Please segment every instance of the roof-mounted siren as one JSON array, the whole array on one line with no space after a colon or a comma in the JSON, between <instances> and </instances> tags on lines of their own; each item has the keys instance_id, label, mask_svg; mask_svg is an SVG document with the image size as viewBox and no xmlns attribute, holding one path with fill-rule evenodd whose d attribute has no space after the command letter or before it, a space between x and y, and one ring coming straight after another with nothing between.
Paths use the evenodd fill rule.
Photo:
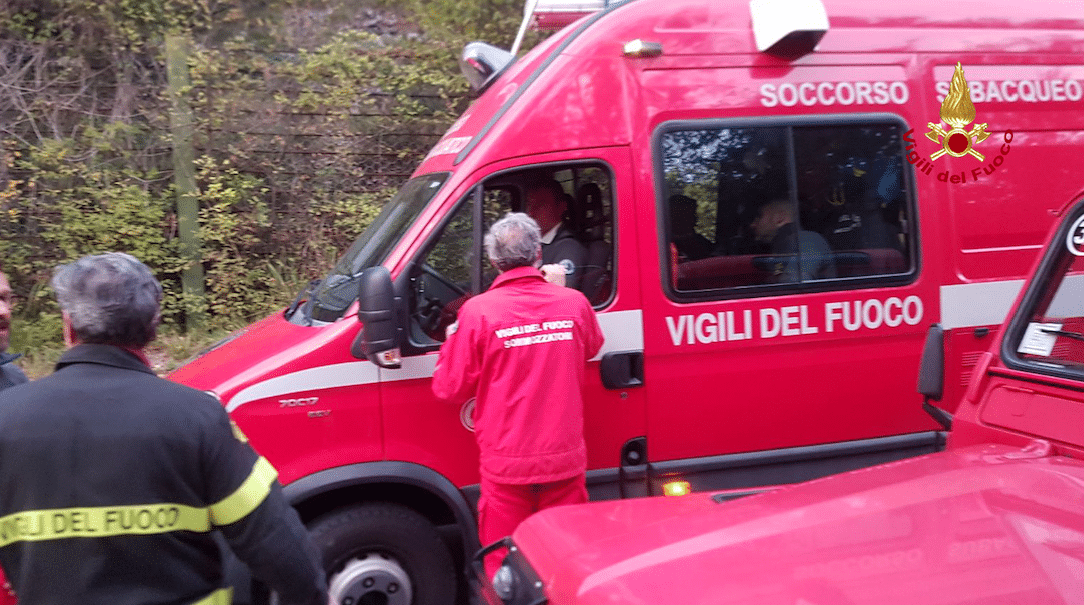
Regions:
<instances>
[{"instance_id":1,"label":"roof-mounted siren","mask_svg":"<svg viewBox=\"0 0 1084 605\"><path fill-rule=\"evenodd\" d=\"M828 16L822 0L750 0L750 8L754 38L758 50L787 59L794 59L812 52L829 28Z\"/></svg>"}]
</instances>

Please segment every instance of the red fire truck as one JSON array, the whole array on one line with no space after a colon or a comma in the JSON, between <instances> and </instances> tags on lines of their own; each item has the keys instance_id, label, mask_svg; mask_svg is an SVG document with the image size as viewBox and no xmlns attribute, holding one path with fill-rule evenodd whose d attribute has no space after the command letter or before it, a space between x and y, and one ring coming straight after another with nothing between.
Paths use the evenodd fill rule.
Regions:
<instances>
[{"instance_id":1,"label":"red fire truck","mask_svg":"<svg viewBox=\"0 0 1084 605\"><path fill-rule=\"evenodd\" d=\"M1062 201L1075 192L1084 154L1084 19L1061 2L959 4L922 0L891 4L838 0L586 0L594 9L566 0L530 2L523 25L569 23L523 55L479 43L466 47L461 65L481 93L337 265L292 305L239 332L172 374L172 379L216 394L254 445L275 465L291 499L322 546L336 602L376 595L390 603L441 603L463 592L459 571L478 547L474 514L478 475L471 400L448 406L434 400L429 386L444 328L465 296L482 291L494 277L481 247L482 235L497 216L523 208L524 184L540 177L559 181L567 199L566 225L588 252L574 279L596 309L607 339L584 384L589 489L594 500L651 495L675 487L699 491L783 484L939 450L945 433L910 397L926 328L935 321L945 328L947 378L943 406L952 413L973 366L990 344ZM787 249L753 227L769 202L778 202L790 219Z\"/></svg>"},{"instance_id":2,"label":"red fire truck","mask_svg":"<svg viewBox=\"0 0 1084 605\"><path fill-rule=\"evenodd\" d=\"M547 603L553 605L672 602L693 605L859 605L1070 604L1084 600L1084 341L1084 199L1065 211L1037 268L1000 335L980 357L962 403L957 407L945 451L776 489L730 502L727 493L593 503L547 510L528 518L502 546L511 550L492 587L488 581L478 584L492 605ZM932 400L943 395L942 330L933 329L918 386Z\"/></svg>"}]
</instances>

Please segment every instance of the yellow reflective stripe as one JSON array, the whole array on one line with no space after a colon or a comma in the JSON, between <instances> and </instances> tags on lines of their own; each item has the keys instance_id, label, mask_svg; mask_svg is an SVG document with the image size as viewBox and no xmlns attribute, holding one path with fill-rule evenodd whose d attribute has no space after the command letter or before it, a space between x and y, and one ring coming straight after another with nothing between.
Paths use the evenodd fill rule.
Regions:
<instances>
[{"instance_id":1,"label":"yellow reflective stripe","mask_svg":"<svg viewBox=\"0 0 1084 605\"><path fill-rule=\"evenodd\" d=\"M210 521L207 509L169 503L83 508L71 508L28 511L10 514L0 518L0 547L19 541L37 541L67 538L91 538L133 534L137 535L154 534L185 530L199 532L210 531Z\"/></svg>"},{"instance_id":2,"label":"yellow reflective stripe","mask_svg":"<svg viewBox=\"0 0 1084 605\"><path fill-rule=\"evenodd\" d=\"M230 605L232 601L232 587L227 587L216 590L206 597L191 604L192 605Z\"/></svg>"},{"instance_id":3,"label":"yellow reflective stripe","mask_svg":"<svg viewBox=\"0 0 1084 605\"><path fill-rule=\"evenodd\" d=\"M227 525L238 521L246 516L258 507L268 495L274 482L277 478L277 471L265 458L260 457L255 463L250 474L238 489L224 499L209 507L210 520L217 526Z\"/></svg>"}]
</instances>

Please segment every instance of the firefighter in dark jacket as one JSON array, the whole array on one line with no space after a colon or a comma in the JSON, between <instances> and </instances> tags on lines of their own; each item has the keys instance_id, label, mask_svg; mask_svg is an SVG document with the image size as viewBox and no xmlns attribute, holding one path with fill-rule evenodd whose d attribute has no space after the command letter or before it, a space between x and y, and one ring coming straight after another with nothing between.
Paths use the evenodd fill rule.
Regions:
<instances>
[{"instance_id":1,"label":"firefighter in dark jacket","mask_svg":"<svg viewBox=\"0 0 1084 605\"><path fill-rule=\"evenodd\" d=\"M296 512L285 502L275 469L251 448L214 397L155 376L142 350L153 339L160 314L162 288L146 266L125 253L89 256L57 269L52 281L61 308L68 348L51 376L5 390L0 411L0 561L23 605L65 604L140 605L217 605L230 603L230 589L224 586L222 559L213 534L218 531L254 575L278 593L281 602L307 605L326 604L326 582L318 554Z\"/></svg>"},{"instance_id":2,"label":"firefighter in dark jacket","mask_svg":"<svg viewBox=\"0 0 1084 605\"><path fill-rule=\"evenodd\" d=\"M27 378L20 368L13 363L20 356L6 352L9 344L11 315L11 289L7 278L4 273L0 270L0 392L8 387L27 382Z\"/></svg>"}]
</instances>

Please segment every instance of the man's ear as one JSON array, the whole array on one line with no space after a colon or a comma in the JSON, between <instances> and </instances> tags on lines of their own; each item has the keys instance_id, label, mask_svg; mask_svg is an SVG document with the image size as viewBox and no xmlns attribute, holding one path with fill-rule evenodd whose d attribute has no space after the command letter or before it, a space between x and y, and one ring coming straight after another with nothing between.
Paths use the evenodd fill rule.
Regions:
<instances>
[{"instance_id":1,"label":"man's ear","mask_svg":"<svg viewBox=\"0 0 1084 605\"><path fill-rule=\"evenodd\" d=\"M67 312L62 312L63 335L66 346L71 347L79 344L78 336L75 335L70 316Z\"/></svg>"},{"instance_id":2,"label":"man's ear","mask_svg":"<svg viewBox=\"0 0 1084 605\"><path fill-rule=\"evenodd\" d=\"M774 214L772 223L777 227L780 227L789 222L788 217L789 216L787 212L782 210L777 210Z\"/></svg>"}]
</instances>

